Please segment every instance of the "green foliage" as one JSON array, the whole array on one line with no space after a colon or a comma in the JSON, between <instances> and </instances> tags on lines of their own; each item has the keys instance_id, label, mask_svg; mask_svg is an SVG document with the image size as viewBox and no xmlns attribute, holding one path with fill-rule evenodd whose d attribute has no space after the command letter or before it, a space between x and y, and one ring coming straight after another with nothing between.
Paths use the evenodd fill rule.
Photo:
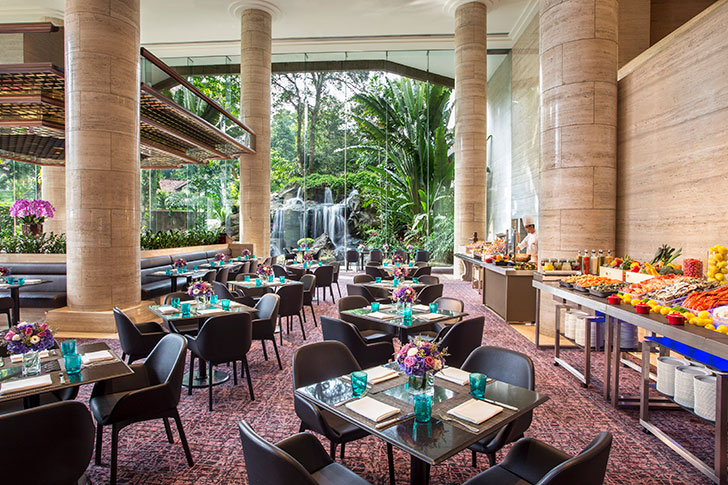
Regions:
<instances>
[{"instance_id":1,"label":"green foliage","mask_svg":"<svg viewBox=\"0 0 728 485\"><path fill-rule=\"evenodd\" d=\"M424 246L430 253L432 260L439 261L452 261L453 257L454 243L454 217L452 212L448 215L438 215L434 217L434 225L427 238Z\"/></svg>"},{"instance_id":2,"label":"green foliage","mask_svg":"<svg viewBox=\"0 0 728 485\"><path fill-rule=\"evenodd\" d=\"M299 165L294 161L285 158L280 155L274 149L271 153L271 191L274 192L296 185L300 175L299 170Z\"/></svg>"},{"instance_id":3,"label":"green foliage","mask_svg":"<svg viewBox=\"0 0 728 485\"><path fill-rule=\"evenodd\" d=\"M311 245L316 241L312 238L302 238L297 241L297 244L300 248L300 245L305 243L310 249Z\"/></svg>"},{"instance_id":4,"label":"green foliage","mask_svg":"<svg viewBox=\"0 0 728 485\"><path fill-rule=\"evenodd\" d=\"M4 234L0 237L0 252L10 253L55 254L61 254L66 252L66 239L65 234L56 234L52 233L43 233L38 236L17 234L18 235Z\"/></svg>"},{"instance_id":5,"label":"green foliage","mask_svg":"<svg viewBox=\"0 0 728 485\"><path fill-rule=\"evenodd\" d=\"M155 233L150 231L146 231L141 234L140 241L141 249L146 250L205 245L217 244L222 233L221 230L194 229L186 231L172 230L164 232L160 231Z\"/></svg>"}]
</instances>

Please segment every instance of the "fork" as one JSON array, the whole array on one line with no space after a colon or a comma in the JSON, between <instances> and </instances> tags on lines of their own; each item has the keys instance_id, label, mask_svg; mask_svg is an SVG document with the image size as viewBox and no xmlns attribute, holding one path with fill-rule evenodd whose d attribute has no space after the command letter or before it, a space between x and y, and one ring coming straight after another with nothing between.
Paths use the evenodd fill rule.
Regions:
<instances>
[{"instance_id":1,"label":"fork","mask_svg":"<svg viewBox=\"0 0 728 485\"><path fill-rule=\"evenodd\" d=\"M458 419L448 416L443 413L439 413L439 417L441 420L455 423L463 427L467 430L474 434L480 433L480 429L465 423Z\"/></svg>"}]
</instances>

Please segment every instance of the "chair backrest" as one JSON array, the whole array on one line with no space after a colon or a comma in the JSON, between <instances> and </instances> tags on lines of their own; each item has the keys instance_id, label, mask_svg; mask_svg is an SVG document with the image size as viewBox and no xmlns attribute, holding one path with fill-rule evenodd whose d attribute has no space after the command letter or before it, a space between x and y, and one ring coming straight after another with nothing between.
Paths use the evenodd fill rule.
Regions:
<instances>
[{"instance_id":1,"label":"chair backrest","mask_svg":"<svg viewBox=\"0 0 728 485\"><path fill-rule=\"evenodd\" d=\"M330 286L333 282L333 266L324 265L316 268L313 273L316 277L316 287L326 287Z\"/></svg>"},{"instance_id":2,"label":"chair backrest","mask_svg":"<svg viewBox=\"0 0 728 485\"><path fill-rule=\"evenodd\" d=\"M289 316L298 315L303 307L303 298L304 288L303 284L293 284L280 287L277 293L279 297L279 316Z\"/></svg>"},{"instance_id":3,"label":"chair backrest","mask_svg":"<svg viewBox=\"0 0 728 485\"><path fill-rule=\"evenodd\" d=\"M323 341L337 341L343 343L351 352L358 362L362 362L361 357L365 357L362 353L366 350L366 343L362 337L357 327L350 323L334 318L321 315L320 319L322 332Z\"/></svg>"},{"instance_id":4,"label":"chair backrest","mask_svg":"<svg viewBox=\"0 0 728 485\"><path fill-rule=\"evenodd\" d=\"M215 281L224 284L226 284L228 280L230 269L229 267L224 267L219 269L216 276Z\"/></svg>"},{"instance_id":5,"label":"chair backrest","mask_svg":"<svg viewBox=\"0 0 728 485\"><path fill-rule=\"evenodd\" d=\"M364 297L370 303L376 300L371 293L367 287L361 286L357 284L347 284L347 294L350 296L356 295Z\"/></svg>"},{"instance_id":6,"label":"chair backrest","mask_svg":"<svg viewBox=\"0 0 728 485\"><path fill-rule=\"evenodd\" d=\"M170 391L171 405L175 406L179 403L187 347L187 343L185 338L178 334L171 333L164 336L158 343L149 355L143 365L148 369L148 374L156 381L152 384L165 384Z\"/></svg>"},{"instance_id":7,"label":"chair backrest","mask_svg":"<svg viewBox=\"0 0 728 485\"><path fill-rule=\"evenodd\" d=\"M250 263L250 265L248 269L248 273L255 274L257 270L258 266L258 264L257 260L251 260Z\"/></svg>"},{"instance_id":8,"label":"chair backrest","mask_svg":"<svg viewBox=\"0 0 728 485\"><path fill-rule=\"evenodd\" d=\"M274 293L269 293L264 295L263 295L255 306L258 311L258 314L256 320L270 320L272 326L274 329L277 322L280 301L280 297Z\"/></svg>"},{"instance_id":9,"label":"chair backrest","mask_svg":"<svg viewBox=\"0 0 728 485\"><path fill-rule=\"evenodd\" d=\"M361 274L357 275L354 275L353 279L353 283L362 283L371 282L375 281L375 277L372 276L368 274Z\"/></svg>"},{"instance_id":10,"label":"chair backrest","mask_svg":"<svg viewBox=\"0 0 728 485\"><path fill-rule=\"evenodd\" d=\"M12 459L4 468L2 474L3 483L71 484L76 483L83 475L89 464L94 446L94 425L90 412L81 401L63 401L11 413L0 415L0 435L12 440L14 452Z\"/></svg>"},{"instance_id":11,"label":"chair backrest","mask_svg":"<svg viewBox=\"0 0 728 485\"><path fill-rule=\"evenodd\" d=\"M536 485L570 485L576 483L603 484L612 443L612 435L608 432L600 432L580 454L567 460L554 468L539 481Z\"/></svg>"},{"instance_id":12,"label":"chair backrest","mask_svg":"<svg viewBox=\"0 0 728 485\"><path fill-rule=\"evenodd\" d=\"M438 308L444 310L459 312L463 312L464 308L464 302L459 299L451 297L440 297L433 301L438 304Z\"/></svg>"},{"instance_id":13,"label":"chair backrest","mask_svg":"<svg viewBox=\"0 0 728 485\"><path fill-rule=\"evenodd\" d=\"M284 276L285 277L289 276L287 271L284 266L277 264L273 264L272 267L273 272L276 277Z\"/></svg>"},{"instance_id":14,"label":"chair backrest","mask_svg":"<svg viewBox=\"0 0 728 485\"><path fill-rule=\"evenodd\" d=\"M340 270L340 263L337 261L333 261L329 264L332 266L333 270L333 277L332 281L335 283L339 282L338 281Z\"/></svg>"},{"instance_id":15,"label":"chair backrest","mask_svg":"<svg viewBox=\"0 0 728 485\"><path fill-rule=\"evenodd\" d=\"M185 291L179 291L165 295L163 300L163 304L170 304L173 298L178 298L182 301L189 301L194 300L194 297L190 295Z\"/></svg>"},{"instance_id":16,"label":"chair backrest","mask_svg":"<svg viewBox=\"0 0 728 485\"><path fill-rule=\"evenodd\" d=\"M406 261L407 257L407 255L403 249L397 249L393 251L393 257L395 256L399 256L404 261Z\"/></svg>"},{"instance_id":17,"label":"chair backrest","mask_svg":"<svg viewBox=\"0 0 728 485\"><path fill-rule=\"evenodd\" d=\"M376 266L372 266L368 265L365 268L365 274L374 277L374 278L379 277L385 277L386 275L383 270Z\"/></svg>"},{"instance_id":18,"label":"chair backrest","mask_svg":"<svg viewBox=\"0 0 728 485\"><path fill-rule=\"evenodd\" d=\"M220 282L216 281L212 283L213 289L214 294L218 296L218 298L223 299L229 299L233 300L235 297L228 289L226 285Z\"/></svg>"},{"instance_id":19,"label":"chair backrest","mask_svg":"<svg viewBox=\"0 0 728 485\"><path fill-rule=\"evenodd\" d=\"M381 250L379 249L372 249L370 253L370 262L376 262L381 263L383 259Z\"/></svg>"},{"instance_id":20,"label":"chair backrest","mask_svg":"<svg viewBox=\"0 0 728 485\"><path fill-rule=\"evenodd\" d=\"M250 269L251 262L250 261L246 261L240 266L240 271L239 269L238 274L241 274L248 273Z\"/></svg>"},{"instance_id":21,"label":"chair backrest","mask_svg":"<svg viewBox=\"0 0 728 485\"><path fill-rule=\"evenodd\" d=\"M418 249L415 254L415 261L418 262L427 262L429 261L430 255L428 251L420 249Z\"/></svg>"},{"instance_id":22,"label":"chair backrest","mask_svg":"<svg viewBox=\"0 0 728 485\"><path fill-rule=\"evenodd\" d=\"M201 278L205 281L209 283L213 283L216 280L217 272L216 270L210 270Z\"/></svg>"},{"instance_id":23,"label":"chair backrest","mask_svg":"<svg viewBox=\"0 0 728 485\"><path fill-rule=\"evenodd\" d=\"M316 277L312 274L305 274L301 277L300 281L303 285L304 292L312 291L310 290L315 287L316 279Z\"/></svg>"},{"instance_id":24,"label":"chair backrest","mask_svg":"<svg viewBox=\"0 0 728 485\"><path fill-rule=\"evenodd\" d=\"M141 337L141 333L128 316L121 310L117 307L114 307L113 310L115 322L122 351L128 354L135 354L135 348L138 344L138 341Z\"/></svg>"},{"instance_id":25,"label":"chair backrest","mask_svg":"<svg viewBox=\"0 0 728 485\"><path fill-rule=\"evenodd\" d=\"M336 341L323 341L305 345L299 348L294 352L292 370L294 389L346 374L361 369L356 359L345 345Z\"/></svg>"},{"instance_id":26,"label":"chair backrest","mask_svg":"<svg viewBox=\"0 0 728 485\"><path fill-rule=\"evenodd\" d=\"M478 372L483 373L499 381L535 391L535 370L533 362L529 356L514 350L490 346L480 346L471 352L463 364L461 369L471 372Z\"/></svg>"},{"instance_id":27,"label":"chair backrest","mask_svg":"<svg viewBox=\"0 0 728 485\"><path fill-rule=\"evenodd\" d=\"M236 313L208 318L200 329L196 338L197 349L203 359L214 364L241 360L246 354L250 348L252 340L252 322L251 315L245 311Z\"/></svg>"},{"instance_id":28,"label":"chair backrest","mask_svg":"<svg viewBox=\"0 0 728 485\"><path fill-rule=\"evenodd\" d=\"M436 284L432 285L427 285L421 290L417 296L417 299L423 304L428 304L434 301L438 298L442 296L444 287L443 284Z\"/></svg>"},{"instance_id":29,"label":"chair backrest","mask_svg":"<svg viewBox=\"0 0 728 485\"><path fill-rule=\"evenodd\" d=\"M317 483L303 465L286 452L262 438L244 421L239 421L238 426L242 444L249 485L290 484L316 485Z\"/></svg>"},{"instance_id":30,"label":"chair backrest","mask_svg":"<svg viewBox=\"0 0 728 485\"><path fill-rule=\"evenodd\" d=\"M352 262L356 263L359 259L359 253L355 250L347 250L345 255L346 261L347 262L351 263Z\"/></svg>"},{"instance_id":31,"label":"chair backrest","mask_svg":"<svg viewBox=\"0 0 728 485\"><path fill-rule=\"evenodd\" d=\"M432 268L429 266L419 266L421 267L417 267L417 268L412 275L412 277L421 277L426 275L430 275L431 273Z\"/></svg>"},{"instance_id":32,"label":"chair backrest","mask_svg":"<svg viewBox=\"0 0 728 485\"><path fill-rule=\"evenodd\" d=\"M440 342L440 348L446 348L449 355L446 359L447 365L455 367L461 367L472 351L481 345L483 333L484 321L484 315L464 320L454 325Z\"/></svg>"},{"instance_id":33,"label":"chair backrest","mask_svg":"<svg viewBox=\"0 0 728 485\"><path fill-rule=\"evenodd\" d=\"M439 284L439 278L435 276L427 275L423 275L425 276L418 277L420 282L427 285Z\"/></svg>"},{"instance_id":34,"label":"chair backrest","mask_svg":"<svg viewBox=\"0 0 728 485\"><path fill-rule=\"evenodd\" d=\"M369 307L370 303L366 298L360 295L351 295L340 298L338 301L338 310L340 315L342 311L365 307Z\"/></svg>"}]
</instances>

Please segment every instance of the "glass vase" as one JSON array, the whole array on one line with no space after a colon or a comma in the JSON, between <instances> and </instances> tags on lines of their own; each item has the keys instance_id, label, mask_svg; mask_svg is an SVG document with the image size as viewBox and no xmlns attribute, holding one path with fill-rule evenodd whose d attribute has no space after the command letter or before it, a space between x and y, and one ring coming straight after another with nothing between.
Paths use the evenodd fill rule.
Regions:
<instances>
[{"instance_id":1,"label":"glass vase","mask_svg":"<svg viewBox=\"0 0 728 485\"><path fill-rule=\"evenodd\" d=\"M32 350L22 354L22 372L24 376L28 376L37 375L41 373L41 367L39 354L36 350Z\"/></svg>"},{"instance_id":2,"label":"glass vase","mask_svg":"<svg viewBox=\"0 0 728 485\"><path fill-rule=\"evenodd\" d=\"M408 380L408 392L411 394L423 394L434 395L434 377L431 372L427 372L422 376L410 376Z\"/></svg>"},{"instance_id":3,"label":"glass vase","mask_svg":"<svg viewBox=\"0 0 728 485\"><path fill-rule=\"evenodd\" d=\"M411 317L412 313L412 303L410 302L402 302L398 303L399 307L398 308L400 316L401 315L407 316Z\"/></svg>"},{"instance_id":4,"label":"glass vase","mask_svg":"<svg viewBox=\"0 0 728 485\"><path fill-rule=\"evenodd\" d=\"M199 296L195 298L197 311L198 310L203 309L206 307L206 297L202 296Z\"/></svg>"}]
</instances>

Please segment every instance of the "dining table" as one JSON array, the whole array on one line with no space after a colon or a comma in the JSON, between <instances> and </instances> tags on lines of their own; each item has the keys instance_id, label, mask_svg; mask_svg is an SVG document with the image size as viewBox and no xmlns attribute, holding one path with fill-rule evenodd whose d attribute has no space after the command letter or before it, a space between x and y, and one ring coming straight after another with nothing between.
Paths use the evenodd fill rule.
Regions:
<instances>
[{"instance_id":1,"label":"dining table","mask_svg":"<svg viewBox=\"0 0 728 485\"><path fill-rule=\"evenodd\" d=\"M0 290L9 290L11 299L13 300L13 305L11 319L11 326L17 325L20 320L20 289L26 287L35 286L48 283L52 281L39 279L23 279L22 285L16 277L13 283L3 282L5 283L0 283Z\"/></svg>"},{"instance_id":2,"label":"dining table","mask_svg":"<svg viewBox=\"0 0 728 485\"><path fill-rule=\"evenodd\" d=\"M66 372L64 359L59 349L51 349L47 351L47 355L41 353L41 374L34 376L22 376L22 360L16 361L10 357L3 357L0 361L0 404L13 400L23 398L27 408L39 405L39 394L50 392L134 374L132 370L105 342L78 344L78 353L82 355L93 352L107 351L111 354L111 358L87 364L82 364L80 373L70 374ZM14 389L6 391L6 385L11 384Z\"/></svg>"},{"instance_id":3,"label":"dining table","mask_svg":"<svg viewBox=\"0 0 728 485\"><path fill-rule=\"evenodd\" d=\"M251 281L228 281L228 285L245 289L262 288L278 288L284 286L288 286L297 284L301 284L299 281L286 278L282 283L278 277L275 277L272 282L265 278L260 278L260 285L257 285L256 280L251 278Z\"/></svg>"},{"instance_id":4,"label":"dining table","mask_svg":"<svg viewBox=\"0 0 728 485\"><path fill-rule=\"evenodd\" d=\"M430 422L418 423L414 418L414 395L408 387L409 376L400 371L396 362L384 365L396 371L396 376L369 386L360 399L368 398L392 407L397 412L377 422L355 411L348 406L358 399L353 397L349 376L340 376L297 388L294 393L300 398L366 431L372 435L410 454L410 485L423 485L429 482L430 467L437 465L467 448L474 443L497 432L509 423L531 411L548 400L548 396L530 390L491 379L487 384L482 400L492 405L491 412L496 414L480 423L456 417L448 412L454 408L465 403L469 405L474 398L470 393L468 384L452 382L440 377L436 372L432 392L432 409Z\"/></svg>"},{"instance_id":5,"label":"dining table","mask_svg":"<svg viewBox=\"0 0 728 485\"><path fill-rule=\"evenodd\" d=\"M187 278L186 279L188 286L192 280L201 279L207 274L208 270L193 269L192 271L186 271L180 272L175 269L172 269L169 274L164 270L156 271L147 275L160 278L167 278L171 279L171 292L173 293L178 291L178 286L177 279L181 277Z\"/></svg>"}]
</instances>

